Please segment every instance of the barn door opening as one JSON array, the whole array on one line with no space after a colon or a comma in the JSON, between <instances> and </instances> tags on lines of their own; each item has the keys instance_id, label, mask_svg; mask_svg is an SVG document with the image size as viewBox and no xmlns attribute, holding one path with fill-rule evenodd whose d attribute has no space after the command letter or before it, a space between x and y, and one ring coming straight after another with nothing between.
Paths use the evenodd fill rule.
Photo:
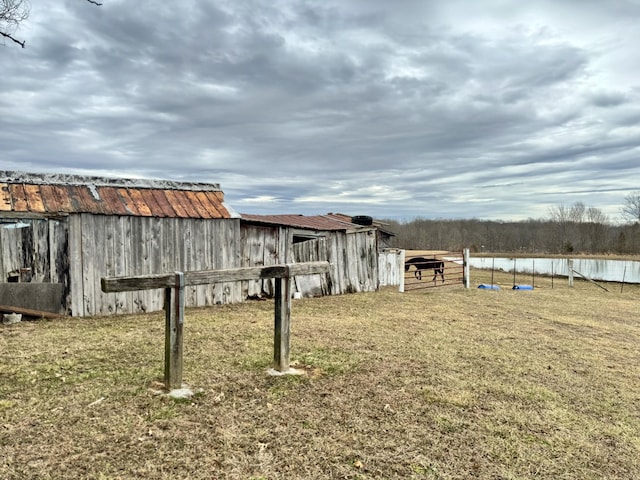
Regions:
<instances>
[{"instance_id":1,"label":"barn door opening","mask_svg":"<svg viewBox=\"0 0 640 480\"><path fill-rule=\"evenodd\" d=\"M25 221L16 221L12 222L2 223L0 227L0 246L2 253L1 263L2 277L4 282L15 283L31 281L31 267L33 256L33 232L31 222Z\"/></svg>"},{"instance_id":2,"label":"barn door opening","mask_svg":"<svg viewBox=\"0 0 640 480\"><path fill-rule=\"evenodd\" d=\"M0 307L15 307L44 312L63 313L66 309L69 289L68 236L67 222L46 218L4 220L0 225Z\"/></svg>"},{"instance_id":3,"label":"barn door opening","mask_svg":"<svg viewBox=\"0 0 640 480\"><path fill-rule=\"evenodd\" d=\"M294 262L299 263L317 261L328 261L327 241L326 237L295 235L293 236L292 253ZM326 274L317 274L315 275L307 275L294 278L294 291L304 297L310 297L327 295L329 291Z\"/></svg>"}]
</instances>

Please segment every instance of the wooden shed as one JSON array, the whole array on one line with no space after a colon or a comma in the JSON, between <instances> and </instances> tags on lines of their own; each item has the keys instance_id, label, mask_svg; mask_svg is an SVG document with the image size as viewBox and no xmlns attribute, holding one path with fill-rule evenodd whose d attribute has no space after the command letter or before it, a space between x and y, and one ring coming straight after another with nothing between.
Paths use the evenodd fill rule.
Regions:
<instances>
[{"instance_id":1,"label":"wooden shed","mask_svg":"<svg viewBox=\"0 0 640 480\"><path fill-rule=\"evenodd\" d=\"M100 288L100 278L107 276L118 276L238 267L240 246L240 218L224 202L224 196L218 184L190 183L155 180L121 179L66 175L29 174L18 172L0 172L0 304L79 316L154 311L163 309L162 290L104 294ZM189 287L187 294L187 303L190 307L243 301L241 286L236 284Z\"/></svg>"},{"instance_id":2,"label":"wooden shed","mask_svg":"<svg viewBox=\"0 0 640 480\"><path fill-rule=\"evenodd\" d=\"M378 290L378 267L377 228L372 225L359 225L331 215L306 216L302 215L263 215L241 214L241 225L242 265L269 265L279 263L315 261L328 261L331 265L329 274L295 278L294 291L306 297ZM272 284L268 281L244 283L243 293L248 296L271 295Z\"/></svg>"}]
</instances>

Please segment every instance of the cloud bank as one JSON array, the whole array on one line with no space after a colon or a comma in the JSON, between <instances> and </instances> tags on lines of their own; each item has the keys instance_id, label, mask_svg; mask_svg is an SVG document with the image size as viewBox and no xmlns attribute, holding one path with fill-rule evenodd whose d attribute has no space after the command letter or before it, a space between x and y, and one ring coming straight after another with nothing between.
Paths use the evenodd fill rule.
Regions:
<instances>
[{"instance_id":1,"label":"cloud bank","mask_svg":"<svg viewBox=\"0 0 640 480\"><path fill-rule=\"evenodd\" d=\"M531 5L497 0L444 2L339 0L179 2L105 0L100 8L79 0L53 2L32 0L32 16L17 34L28 40L25 50L8 44L1 46L0 141L3 169L220 182L228 201L237 211L252 213L326 213L330 211L399 219L432 218L522 219L546 216L551 206L585 202L616 219L627 193L639 189L640 93L635 57L639 38L640 7L636 2L542 1Z\"/></svg>"}]
</instances>

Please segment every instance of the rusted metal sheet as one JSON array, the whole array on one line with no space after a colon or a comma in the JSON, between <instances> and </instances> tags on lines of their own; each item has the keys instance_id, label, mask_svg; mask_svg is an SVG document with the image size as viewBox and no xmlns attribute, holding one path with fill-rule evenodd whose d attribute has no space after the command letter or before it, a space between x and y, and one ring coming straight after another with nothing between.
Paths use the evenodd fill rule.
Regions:
<instances>
[{"instance_id":1,"label":"rusted metal sheet","mask_svg":"<svg viewBox=\"0 0 640 480\"><path fill-rule=\"evenodd\" d=\"M109 207L111 214L120 215L132 215L126 208L122 200L118 193L117 189L112 187L101 187L97 189L100 196Z\"/></svg>"},{"instance_id":2,"label":"rusted metal sheet","mask_svg":"<svg viewBox=\"0 0 640 480\"><path fill-rule=\"evenodd\" d=\"M11 197L8 184L2 183L0 186L0 211L11 211Z\"/></svg>"},{"instance_id":3,"label":"rusted metal sheet","mask_svg":"<svg viewBox=\"0 0 640 480\"><path fill-rule=\"evenodd\" d=\"M166 196L168 201L176 212L176 216L180 218L189 218L190 216L186 209L182 205L176 194L178 192L173 190L164 191L165 196Z\"/></svg>"},{"instance_id":4,"label":"rusted metal sheet","mask_svg":"<svg viewBox=\"0 0 640 480\"><path fill-rule=\"evenodd\" d=\"M16 185L11 185L10 190L12 197L12 203L14 211L28 212L28 204L26 199L26 195L23 184L18 184Z\"/></svg>"},{"instance_id":5,"label":"rusted metal sheet","mask_svg":"<svg viewBox=\"0 0 640 480\"><path fill-rule=\"evenodd\" d=\"M76 196L81 206L82 211L87 213L100 214L105 213L105 211L102 207L101 202L96 201L96 199L93 195L88 188L84 188L81 186L77 186L75 189Z\"/></svg>"},{"instance_id":6,"label":"rusted metal sheet","mask_svg":"<svg viewBox=\"0 0 640 480\"><path fill-rule=\"evenodd\" d=\"M188 192L183 192L185 196L189 201L192 207L197 214L201 218L209 218L209 215L206 210L202 205L198 197L198 192L190 192L186 191Z\"/></svg>"},{"instance_id":7,"label":"rusted metal sheet","mask_svg":"<svg viewBox=\"0 0 640 480\"><path fill-rule=\"evenodd\" d=\"M176 191L175 195L179 202L182 207L186 210L189 217L194 218L202 218L195 206L189 193L191 192L180 191Z\"/></svg>"},{"instance_id":8,"label":"rusted metal sheet","mask_svg":"<svg viewBox=\"0 0 640 480\"><path fill-rule=\"evenodd\" d=\"M177 213L168 199L164 191L155 189L151 191L158 206L163 213L165 217L176 217Z\"/></svg>"},{"instance_id":9,"label":"rusted metal sheet","mask_svg":"<svg viewBox=\"0 0 640 480\"><path fill-rule=\"evenodd\" d=\"M153 216L151 210L144 200L141 190L137 189L128 189L128 192L136 207L140 216Z\"/></svg>"},{"instance_id":10,"label":"rusted metal sheet","mask_svg":"<svg viewBox=\"0 0 640 480\"><path fill-rule=\"evenodd\" d=\"M206 196L209 205L213 206L218 217L224 218L225 212L223 205L223 201L216 193L220 192L203 192Z\"/></svg>"},{"instance_id":11,"label":"rusted metal sheet","mask_svg":"<svg viewBox=\"0 0 640 480\"><path fill-rule=\"evenodd\" d=\"M69 186L67 190L71 204L72 208L71 212L84 212L88 209L84 204L79 191L79 187L75 186Z\"/></svg>"},{"instance_id":12,"label":"rusted metal sheet","mask_svg":"<svg viewBox=\"0 0 640 480\"><path fill-rule=\"evenodd\" d=\"M210 205L210 201L207 197L206 192L194 192L196 197L198 201L202 206L202 210L199 210L202 215L203 213L203 218L214 218L218 216L215 207L212 212L207 206Z\"/></svg>"},{"instance_id":13,"label":"rusted metal sheet","mask_svg":"<svg viewBox=\"0 0 640 480\"><path fill-rule=\"evenodd\" d=\"M64 213L73 211L72 206L71 200L69 196L65 190L61 186L52 185L52 197L59 207L59 210L49 209L49 211L58 212L62 212Z\"/></svg>"},{"instance_id":14,"label":"rusted metal sheet","mask_svg":"<svg viewBox=\"0 0 640 480\"><path fill-rule=\"evenodd\" d=\"M43 203L40 192L40 187L37 185L24 185L26 198L29 210L29 211L33 212L37 212L41 213L45 211L44 203Z\"/></svg>"},{"instance_id":15,"label":"rusted metal sheet","mask_svg":"<svg viewBox=\"0 0 640 480\"><path fill-rule=\"evenodd\" d=\"M269 225L277 225L322 231L339 231L354 230L363 228L349 222L345 222L325 215L308 216L291 214L275 215L264 215L242 214L241 218L246 221ZM365 227L369 229L372 227Z\"/></svg>"},{"instance_id":16,"label":"rusted metal sheet","mask_svg":"<svg viewBox=\"0 0 640 480\"><path fill-rule=\"evenodd\" d=\"M165 181L158 181L101 179L97 177L75 177L67 175L33 175L10 172L0 172L0 212L19 212L35 214L56 214L87 213L109 215L127 215L151 217L186 218L201 218L205 219L230 218L238 216L224 206L224 196L217 184L194 184Z\"/></svg>"},{"instance_id":17,"label":"rusted metal sheet","mask_svg":"<svg viewBox=\"0 0 640 480\"><path fill-rule=\"evenodd\" d=\"M42 201L43 201L44 211L57 212L63 211L62 206L58 198L55 193L54 187L50 185L40 185L40 193Z\"/></svg>"}]
</instances>

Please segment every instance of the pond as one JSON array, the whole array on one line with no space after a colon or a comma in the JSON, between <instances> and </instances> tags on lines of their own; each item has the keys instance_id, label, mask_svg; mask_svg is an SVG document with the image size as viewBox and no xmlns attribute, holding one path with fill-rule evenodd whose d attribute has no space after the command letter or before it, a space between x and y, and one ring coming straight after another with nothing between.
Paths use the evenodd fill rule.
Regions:
<instances>
[{"instance_id":1,"label":"pond","mask_svg":"<svg viewBox=\"0 0 640 480\"><path fill-rule=\"evenodd\" d=\"M484 257L469 257L469 266L473 268L502 270L508 272L527 273L560 276L568 276L568 258L532 258ZM640 283L640 261L573 258L573 270L594 280L631 283Z\"/></svg>"}]
</instances>

